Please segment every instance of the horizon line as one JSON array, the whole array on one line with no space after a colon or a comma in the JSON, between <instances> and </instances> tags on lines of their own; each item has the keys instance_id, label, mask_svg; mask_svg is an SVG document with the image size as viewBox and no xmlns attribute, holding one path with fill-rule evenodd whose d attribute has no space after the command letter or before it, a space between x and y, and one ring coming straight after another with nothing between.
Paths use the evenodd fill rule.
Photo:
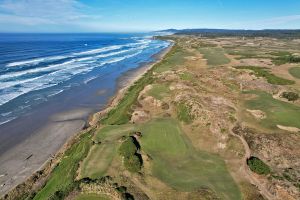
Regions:
<instances>
[{"instance_id":1,"label":"horizon line","mask_svg":"<svg viewBox=\"0 0 300 200\"><path fill-rule=\"evenodd\" d=\"M143 33L160 32L172 30L178 30L176 31L185 30L220 30L239 31L266 31L270 30L277 31L275 30L286 31L300 31L300 28L273 28L259 29L255 29L229 28L165 28L167 29L155 30L151 30L131 31L84 31L76 31L72 32L66 31L67 32L61 31L55 31L51 32L51 31L48 32L44 31L30 32L14 31L0 32L0 34L69 34L84 33L88 34L107 33L121 33L119 34L126 33Z\"/></svg>"}]
</instances>

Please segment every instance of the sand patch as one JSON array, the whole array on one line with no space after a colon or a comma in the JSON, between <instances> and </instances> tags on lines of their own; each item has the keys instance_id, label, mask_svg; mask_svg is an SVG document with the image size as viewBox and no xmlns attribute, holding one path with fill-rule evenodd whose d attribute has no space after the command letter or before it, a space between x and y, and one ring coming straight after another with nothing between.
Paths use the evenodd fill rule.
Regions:
<instances>
[{"instance_id":1,"label":"sand patch","mask_svg":"<svg viewBox=\"0 0 300 200\"><path fill-rule=\"evenodd\" d=\"M134 123L144 122L148 120L150 117L148 113L142 110L138 110L134 111L131 118L131 122Z\"/></svg>"},{"instance_id":2,"label":"sand patch","mask_svg":"<svg viewBox=\"0 0 300 200\"><path fill-rule=\"evenodd\" d=\"M243 59L240 61L240 65L251 66L266 67L273 66L273 64L271 60L269 59L264 59L250 58L246 58L248 59Z\"/></svg>"},{"instance_id":3,"label":"sand patch","mask_svg":"<svg viewBox=\"0 0 300 200\"><path fill-rule=\"evenodd\" d=\"M266 115L263 111L259 110L253 110L247 109L247 112L251 113L255 118L259 120L267 118L266 117Z\"/></svg>"},{"instance_id":4,"label":"sand patch","mask_svg":"<svg viewBox=\"0 0 300 200\"><path fill-rule=\"evenodd\" d=\"M300 129L296 127L291 127L279 125L277 125L278 128L282 130L285 130L290 132L294 132L295 133L300 132Z\"/></svg>"}]
</instances>

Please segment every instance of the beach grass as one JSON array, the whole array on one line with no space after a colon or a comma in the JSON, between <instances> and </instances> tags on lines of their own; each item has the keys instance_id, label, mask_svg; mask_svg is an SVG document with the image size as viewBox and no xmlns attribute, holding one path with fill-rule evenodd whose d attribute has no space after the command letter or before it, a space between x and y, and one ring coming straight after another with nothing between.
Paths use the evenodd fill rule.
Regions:
<instances>
[{"instance_id":1,"label":"beach grass","mask_svg":"<svg viewBox=\"0 0 300 200\"><path fill-rule=\"evenodd\" d=\"M139 94L144 88L147 85L152 83L153 81L153 73L156 72L161 72L162 69L167 70L168 70L171 65L175 63L179 62L178 57L173 55L176 55L178 51L183 51L176 45L175 44L172 48L165 56L161 61L157 63L150 69L137 81L130 87L122 99L115 108L112 109L101 121L102 124L112 125L116 125L125 124L130 121L130 119L132 111L131 107L136 101ZM180 57L180 59L184 59L182 58Z\"/></svg>"},{"instance_id":2,"label":"beach grass","mask_svg":"<svg viewBox=\"0 0 300 200\"><path fill-rule=\"evenodd\" d=\"M110 200L111 198L105 195L95 194L82 194L78 195L75 199L76 200Z\"/></svg>"},{"instance_id":3,"label":"beach grass","mask_svg":"<svg viewBox=\"0 0 300 200\"><path fill-rule=\"evenodd\" d=\"M277 125L300 128L300 107L295 105L291 103L281 101L273 98L272 95L265 92L259 91L248 91L243 93L248 94L254 94L258 97L253 98L255 99L247 100L245 103L245 107L249 109L256 110L260 110L266 113L266 118L259 121L257 122L262 126L267 128L276 129L277 129Z\"/></svg>"},{"instance_id":4,"label":"beach grass","mask_svg":"<svg viewBox=\"0 0 300 200\"><path fill-rule=\"evenodd\" d=\"M87 133L81 135L80 139L69 148L64 154L64 156L56 168L52 171L49 179L44 187L35 194L34 199L47 199L52 198L56 195L66 195L76 187L76 183L75 179L79 164L87 155L92 146L91 134ZM137 81L129 88L124 96L117 106L110 111L103 119L102 117L101 123L105 125L118 125L127 123L130 119L131 106L134 104L140 92L147 84L151 83L153 79L152 75L154 69L160 66L159 63L155 65ZM106 155L106 163L111 162L111 157L116 152L114 147L110 147L109 149L105 148L96 149L95 151L105 151ZM91 176L101 176L105 171L109 164L101 165L101 169L97 169ZM167 54L163 60L166 58L168 58L174 49L172 48ZM99 138L104 137L100 134ZM92 160L95 158L89 158Z\"/></svg>"},{"instance_id":5,"label":"beach grass","mask_svg":"<svg viewBox=\"0 0 300 200\"><path fill-rule=\"evenodd\" d=\"M255 76L260 77L262 77L266 79L268 83L278 85L291 85L295 83L293 80L290 80L279 77L269 72L267 68L258 67L254 66L239 66L234 68L239 69L243 69L250 70L254 72Z\"/></svg>"},{"instance_id":6,"label":"beach grass","mask_svg":"<svg viewBox=\"0 0 300 200\"><path fill-rule=\"evenodd\" d=\"M170 186L180 191L193 191L202 188L210 188L222 199L241 199L241 194L238 187L227 170L226 165L222 158L215 154L207 153L209 152L195 150L190 142L183 133L177 121L169 118L165 118L163 119L157 119L140 126L143 136L141 139L142 150L149 154L153 160L152 171L154 176L155 176Z\"/></svg>"},{"instance_id":7,"label":"beach grass","mask_svg":"<svg viewBox=\"0 0 300 200\"><path fill-rule=\"evenodd\" d=\"M223 49L219 48L199 48L200 53L203 54L204 59L206 59L209 66L214 66L228 64L230 61L230 59L226 57L224 53L225 53Z\"/></svg>"},{"instance_id":8,"label":"beach grass","mask_svg":"<svg viewBox=\"0 0 300 200\"><path fill-rule=\"evenodd\" d=\"M298 79L300 79L300 67L292 67L289 69L289 73L294 77Z\"/></svg>"},{"instance_id":9,"label":"beach grass","mask_svg":"<svg viewBox=\"0 0 300 200\"><path fill-rule=\"evenodd\" d=\"M189 107L183 103L179 103L177 106L177 116L180 121L182 121L186 123L190 123L192 122L194 117L191 115L191 111L190 107Z\"/></svg>"},{"instance_id":10,"label":"beach grass","mask_svg":"<svg viewBox=\"0 0 300 200\"><path fill-rule=\"evenodd\" d=\"M134 103L135 103L137 98L139 94L144 88L144 87L152 82L151 70L150 70L145 74L137 81L130 87L124 96L115 108L114 108L108 113L106 117L104 117L101 121L102 124L112 125L116 125L125 124L130 121L131 114L132 110L131 108Z\"/></svg>"},{"instance_id":11,"label":"beach grass","mask_svg":"<svg viewBox=\"0 0 300 200\"><path fill-rule=\"evenodd\" d=\"M59 163L52 172L49 179L44 187L39 191L37 193L34 198L36 200L41 200L48 199L54 196L56 192L60 192L63 196L66 195L76 187L75 176L76 178L76 172L79 166L79 162L87 155L90 148L92 144L90 137L91 137L90 132L82 134L76 142L64 153L63 157Z\"/></svg>"}]
</instances>

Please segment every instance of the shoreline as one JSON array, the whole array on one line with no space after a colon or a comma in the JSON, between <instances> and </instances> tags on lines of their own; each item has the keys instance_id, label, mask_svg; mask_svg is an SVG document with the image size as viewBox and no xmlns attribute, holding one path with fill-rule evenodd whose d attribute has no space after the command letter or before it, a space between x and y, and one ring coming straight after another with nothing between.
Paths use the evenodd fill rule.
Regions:
<instances>
[{"instance_id":1,"label":"shoreline","mask_svg":"<svg viewBox=\"0 0 300 200\"><path fill-rule=\"evenodd\" d=\"M154 55L152 56L155 60L149 63L147 63L143 65L137 69L130 70L125 73L119 78L118 83L117 91L115 95L111 97L109 101L106 105L102 110L95 113L91 114L87 123L90 127L97 125L98 121L113 108L118 105L119 102L123 97L130 86L131 86L145 74L155 65L160 62L171 49L173 47L174 43L170 40L170 45L166 48ZM120 83L123 81L125 84ZM126 84L126 80L128 81Z\"/></svg>"},{"instance_id":2,"label":"shoreline","mask_svg":"<svg viewBox=\"0 0 300 200\"><path fill-rule=\"evenodd\" d=\"M156 64L160 62L173 46L173 42L168 46L168 47L153 55L154 61L149 63L141 64L139 68L132 69L126 72L119 77L117 81L117 87L115 93L101 110L90 115L87 120L81 120L84 122L81 126L80 131L76 131L73 135L69 136L63 144L58 148L56 148L55 154L51 154L45 162L34 170L34 172L30 175L26 177L21 177L23 179L14 184L6 185L7 189L4 193L0 195L0 197L6 194L10 195L16 193L20 193L20 189L25 189L29 187L30 189L35 188L39 185L42 185L43 181L47 181L46 180L52 170L56 165L59 161L61 157L68 148L78 139L80 135L98 127L98 123L101 118L118 104L130 86L131 86L138 80L150 69ZM63 121L64 123L69 122L69 120ZM70 121L72 122L76 122L76 119ZM32 156L30 154L29 158ZM22 185L22 187L19 186Z\"/></svg>"}]
</instances>

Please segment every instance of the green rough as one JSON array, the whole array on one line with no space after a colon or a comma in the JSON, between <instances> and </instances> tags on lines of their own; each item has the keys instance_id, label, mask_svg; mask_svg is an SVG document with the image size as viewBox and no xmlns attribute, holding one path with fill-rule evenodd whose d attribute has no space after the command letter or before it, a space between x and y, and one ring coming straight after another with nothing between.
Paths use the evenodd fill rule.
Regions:
<instances>
[{"instance_id":1,"label":"green rough","mask_svg":"<svg viewBox=\"0 0 300 200\"><path fill-rule=\"evenodd\" d=\"M223 65L226 64L230 63L230 59L225 56L225 53L223 49L219 48L199 48L200 53L203 54L204 58L207 59L207 64L211 66Z\"/></svg>"},{"instance_id":2,"label":"green rough","mask_svg":"<svg viewBox=\"0 0 300 200\"><path fill-rule=\"evenodd\" d=\"M280 125L300 128L300 107L295 105L291 103L281 101L273 98L272 95L265 92L259 91L246 91L248 92L244 92L244 94L254 94L258 96L254 98L245 102L245 107L252 110L261 110L266 113L266 118L264 119L258 120L260 121L255 123L259 123L261 126L272 129L278 129L276 125Z\"/></svg>"},{"instance_id":3,"label":"green rough","mask_svg":"<svg viewBox=\"0 0 300 200\"><path fill-rule=\"evenodd\" d=\"M163 118L161 119L157 119L142 125L139 128L143 134L141 141L141 146L144 152L148 154L152 159L152 171L154 176L155 176L170 186L180 191L194 191L203 188L211 188L222 199L234 200L237 199L242 199L240 191L238 187L230 175L222 158L215 154L196 150L188 139L183 133L177 121L170 118Z\"/></svg>"}]
</instances>

